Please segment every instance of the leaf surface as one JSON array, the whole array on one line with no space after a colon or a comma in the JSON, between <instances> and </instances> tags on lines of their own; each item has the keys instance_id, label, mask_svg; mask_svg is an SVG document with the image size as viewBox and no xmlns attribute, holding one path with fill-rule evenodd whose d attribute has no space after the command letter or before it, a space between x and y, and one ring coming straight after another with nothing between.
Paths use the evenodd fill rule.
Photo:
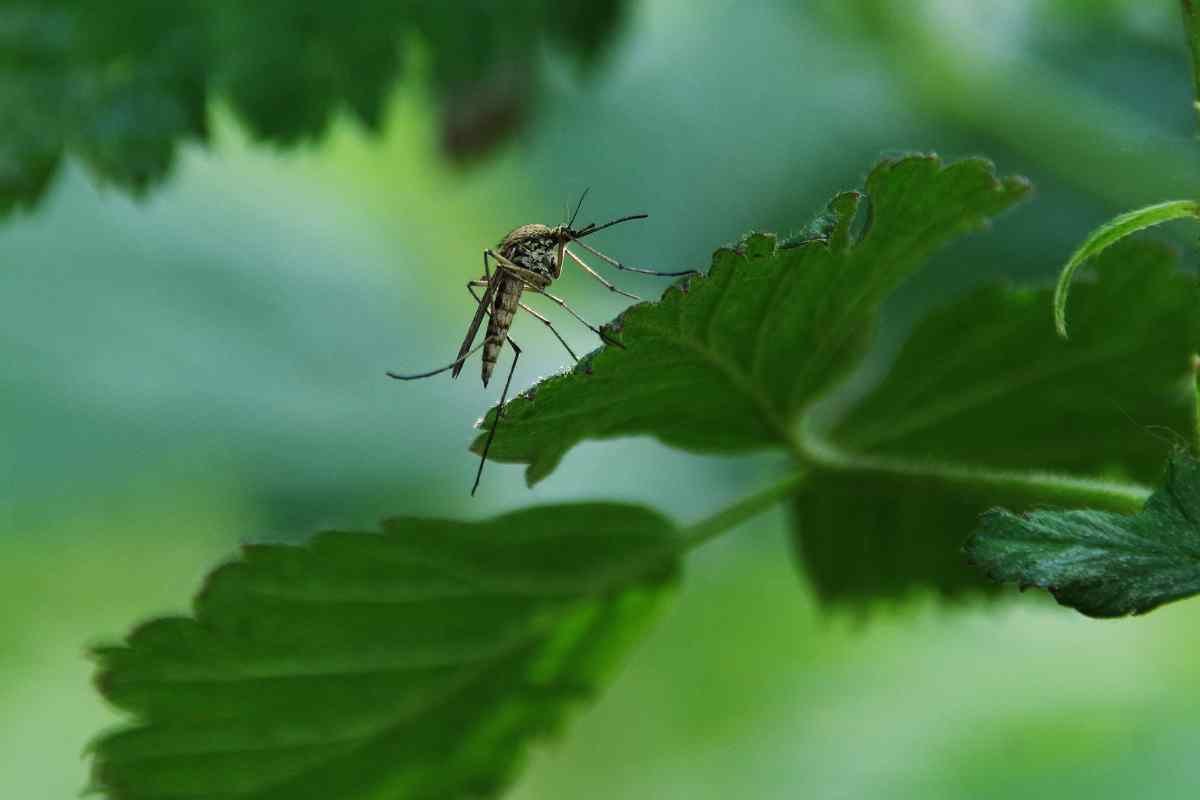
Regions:
<instances>
[{"instance_id":1,"label":"leaf surface","mask_svg":"<svg viewBox=\"0 0 1200 800\"><path fill-rule=\"evenodd\" d=\"M1105 252L1095 263L1095 279L1077 287L1075 333L1070 342L1057 339L1046 311L1052 298L1049 290L1001 286L985 287L930 315L914 329L885 378L838 423L831 437L842 447L857 452L936 460L1000 468L1056 470L1096 476L1106 473L1140 482L1156 481L1167 449L1162 438L1191 428L1188 381L1192 355L1200 345L1200 282L1179 270L1175 254L1167 247L1150 241L1126 241Z\"/></svg>"},{"instance_id":2,"label":"leaf surface","mask_svg":"<svg viewBox=\"0 0 1200 800\"><path fill-rule=\"evenodd\" d=\"M1048 589L1058 601L1093 617L1114 617L1144 613L1166 603L1200 593L1200 463L1180 450L1170 460L1165 485L1152 496L1139 514L1122 515L1090 510L1051 511L1041 510L1019 515L1001 509L989 512L966 545L967 555L993 579Z\"/></svg>"},{"instance_id":3,"label":"leaf surface","mask_svg":"<svg viewBox=\"0 0 1200 800\"><path fill-rule=\"evenodd\" d=\"M546 477L570 448L584 439L649 434L670 445L699 452L739 452L774 446L795 446L795 427L802 410L852 368L869 343L880 303L899 282L919 268L931 252L953 237L979 227L1022 197L1029 186L1021 179L998 180L989 162L973 158L944 167L935 156L915 156L880 163L867 179L866 194L870 207L866 229L856 240L851 233L860 195L840 194L803 239L782 243L762 233L714 254L711 271L668 290L660 302L632 306L607 328L625 347L603 347L569 373L548 379L508 403L490 454L494 460L526 463L530 485ZM495 410L484 419L485 430L495 423ZM483 435L472 446L479 452Z\"/></svg>"},{"instance_id":4,"label":"leaf surface","mask_svg":"<svg viewBox=\"0 0 1200 800\"><path fill-rule=\"evenodd\" d=\"M960 543L985 511L1000 504L1020 512L1045 502L1050 487L1031 494L1012 483L979 487L964 479L972 470L1065 472L1092 478L1115 477L1150 483L1158 477L1164 455L1191 426L1190 357L1200 345L1200 289L1194 277L1176 271L1175 258L1167 248L1150 242L1126 241L1105 252L1096 262L1097 279L1077 287L1075 336L1068 342L1057 337L1048 315L1051 291L986 286L933 314L916 327L884 379L832 428L831 445L848 456L842 466L829 460L793 502L794 546L819 595L827 601L861 601L900 596L921 585L949 595L986 586L983 578L960 559ZM947 480L936 472L960 472L959 479Z\"/></svg>"},{"instance_id":5,"label":"leaf surface","mask_svg":"<svg viewBox=\"0 0 1200 800\"><path fill-rule=\"evenodd\" d=\"M676 578L678 532L668 521L639 506L580 504L534 508L475 523L408 518L387 521L383 533L325 533L304 546L252 546L210 576L191 617L157 619L134 630L124 645L97 649L99 688L112 703L134 715L133 726L104 735L94 744L93 784L115 800L236 797L248 800L481 797L494 795L511 780L531 739L556 731L571 706L591 696L653 616Z\"/></svg>"}]
</instances>

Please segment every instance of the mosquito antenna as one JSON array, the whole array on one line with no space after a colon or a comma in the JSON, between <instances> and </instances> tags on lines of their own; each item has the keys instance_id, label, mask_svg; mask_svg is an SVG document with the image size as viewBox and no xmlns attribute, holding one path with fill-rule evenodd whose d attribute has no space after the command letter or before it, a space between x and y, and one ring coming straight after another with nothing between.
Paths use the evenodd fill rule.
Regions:
<instances>
[{"instance_id":1,"label":"mosquito antenna","mask_svg":"<svg viewBox=\"0 0 1200 800\"><path fill-rule=\"evenodd\" d=\"M627 216L619 218L598 226L593 223L574 233L572 238L577 239L624 222L648 218L648 214L641 213Z\"/></svg>"},{"instance_id":2,"label":"mosquito antenna","mask_svg":"<svg viewBox=\"0 0 1200 800\"><path fill-rule=\"evenodd\" d=\"M577 206L568 223L566 228L571 229L581 209L583 203L591 187L587 187L583 192L578 202Z\"/></svg>"},{"instance_id":3,"label":"mosquito antenna","mask_svg":"<svg viewBox=\"0 0 1200 800\"><path fill-rule=\"evenodd\" d=\"M496 416L492 426L489 430L481 456L471 493L473 497L480 481L484 465L497 428L498 428L509 388L521 351L519 347L509 337L508 342L513 347L514 357L499 402L496 408Z\"/></svg>"},{"instance_id":4,"label":"mosquito antenna","mask_svg":"<svg viewBox=\"0 0 1200 800\"><path fill-rule=\"evenodd\" d=\"M483 347L486 343L486 339L458 359L445 366L425 373L404 375L391 372L386 373L389 377L400 380L410 380L421 379L434 376L453 368L461 364L472 355Z\"/></svg>"}]
</instances>

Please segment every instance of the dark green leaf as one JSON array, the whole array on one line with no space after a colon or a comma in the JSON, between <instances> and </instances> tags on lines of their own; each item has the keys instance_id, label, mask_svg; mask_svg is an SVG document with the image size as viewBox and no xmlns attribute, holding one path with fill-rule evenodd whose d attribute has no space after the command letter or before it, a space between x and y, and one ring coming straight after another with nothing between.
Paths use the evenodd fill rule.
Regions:
<instances>
[{"instance_id":1,"label":"dark green leaf","mask_svg":"<svg viewBox=\"0 0 1200 800\"><path fill-rule=\"evenodd\" d=\"M1126 241L1114 246L1095 261L1095 279L1076 287L1074 335L1068 343L1056 338L1048 312L1051 293L1047 290L984 287L917 325L885 379L838 424L832 437L848 450L1003 468L1059 470L1095 475L1108 474L1150 483L1157 478L1165 451L1164 437L1191 430L1190 388L1191 356L1200 346L1200 286L1194 276L1177 271L1177 260L1167 247L1147 241Z\"/></svg>"},{"instance_id":2,"label":"dark green leaf","mask_svg":"<svg viewBox=\"0 0 1200 800\"><path fill-rule=\"evenodd\" d=\"M592 695L656 610L676 575L679 534L667 520L636 506L581 504L528 509L476 524L407 518L386 522L383 534L327 532L305 546L247 546L241 559L216 570L197 599L193 617L157 619L134 630L124 645L98 649L100 689L111 702L136 716L132 727L105 735L95 745L94 784L115 800L235 797L258 800L491 797L511 780L531 739L556 731L571 705Z\"/></svg>"},{"instance_id":3,"label":"dark green leaf","mask_svg":"<svg viewBox=\"0 0 1200 800\"><path fill-rule=\"evenodd\" d=\"M371 129L378 129L405 58L403 46L416 36L429 56L429 75L442 105L448 152L457 157L485 150L518 124L536 95L543 43L567 49L589 63L618 29L626 0L570 0L564 3L530 0L474 8L466 25L461 7L433 0L405 3L376 0L260 0L250 3L227 0L118 0L108 3L50 0L0 5L0 106L5 113L0 132L0 213L38 201L65 154L83 158L99 178L138 192L167 175L181 142L206 139L209 100L226 98L255 136L284 145L323 134L338 114L349 114Z\"/></svg>"},{"instance_id":4,"label":"dark green leaf","mask_svg":"<svg viewBox=\"0 0 1200 800\"><path fill-rule=\"evenodd\" d=\"M927 587L949 597L988 586L960 555L963 533L976 525L981 512L1001 501L1015 508L1029 507L1039 499L1013 490L999 495L994 488L967 485L930 476L906 476L884 468L843 471L817 471L792 499L793 548L800 569L808 578L820 600L832 603L853 603L903 597L917 587Z\"/></svg>"},{"instance_id":5,"label":"dark green leaf","mask_svg":"<svg viewBox=\"0 0 1200 800\"><path fill-rule=\"evenodd\" d=\"M993 579L1048 589L1059 602L1094 617L1113 617L1144 613L1163 604L1200 593L1200 463L1180 450L1170 459L1166 484L1151 497L1142 512L1127 516L1091 510L1059 511L1042 510L1020 515L1001 510L990 511L966 545L967 555Z\"/></svg>"},{"instance_id":6,"label":"dark green leaf","mask_svg":"<svg viewBox=\"0 0 1200 800\"><path fill-rule=\"evenodd\" d=\"M1056 336L1047 310L1052 292L995 287L978 290L918 325L884 380L834 427L831 440L858 460L891 460L890 468L831 468L816 474L794 504L795 547L821 596L830 601L850 601L900 595L919 585L950 593L987 583L962 563L958 552L963 536L986 510L1001 504L1022 511L1046 499L1049 487L1030 494L1015 486L972 486L968 479L944 480L921 466L933 464L940 470L1052 470L1099 477L1113 476L1151 482L1159 475L1163 455L1191 427L1190 356L1200 344L1200 289L1194 277L1175 271L1175 260L1165 247L1131 240L1114 246L1096 261L1097 280L1077 286L1075 336L1067 343Z\"/></svg>"},{"instance_id":7,"label":"dark green leaf","mask_svg":"<svg viewBox=\"0 0 1200 800\"><path fill-rule=\"evenodd\" d=\"M879 304L895 285L920 267L929 253L952 237L977 227L1018 200L1029 188L1023 180L998 181L989 162L975 159L943 167L936 157L918 156L883 162L869 176L866 189L871 211L867 229L856 243L849 235L858 195L841 194L810 231L820 234L778 247L774 237L759 234L715 254L710 272L669 290L659 303L638 305L626 311L608 329L626 348L605 347L567 374L548 379L505 406L503 424L490 452L495 460L529 463L526 477L531 484L547 476L570 448L583 439L650 434L673 446L704 452L737 452L773 446L795 446L795 426L801 411L852 367L869 342ZM494 410L484 421L485 429L494 423Z\"/></svg>"}]
</instances>

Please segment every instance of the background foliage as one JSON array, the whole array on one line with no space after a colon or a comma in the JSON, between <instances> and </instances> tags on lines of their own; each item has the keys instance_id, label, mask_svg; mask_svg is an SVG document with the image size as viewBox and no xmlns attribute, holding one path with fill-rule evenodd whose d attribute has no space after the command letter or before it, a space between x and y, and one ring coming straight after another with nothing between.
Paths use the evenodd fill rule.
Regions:
<instances>
[{"instance_id":1,"label":"background foliage","mask_svg":"<svg viewBox=\"0 0 1200 800\"><path fill-rule=\"evenodd\" d=\"M644 228L612 232L610 249L646 265L703 266L715 246L754 228L791 234L836 192L859 184L880 153L911 149L993 157L1004 174L1027 174L1039 189L1035 201L944 253L885 305L878 336L855 384L867 394L929 310L1001 302L983 286L998 277L1047 280L1088 230L1120 210L1193 192L1197 175L1189 73L1174 2L844 3L684 4L661 0L626 5L605 25L566 26L598 46L590 73L575 41L549 27L528 33L548 46L522 49L538 100L516 116L527 124L468 171L444 160L455 81L444 79L440 60L468 64L463 49L406 23L392 69L331 57L348 40L364 62L379 55L369 42L392 24L386 14L365 31L312 3L310 28L261 3L261 19L243 19L219 3L180 8L205 20L191 39L158 40L177 25L157 5L89 21L91 4L4 3L1 147L6 203L33 209L8 221L0 238L0 346L4 351L1 564L9 646L0 651L1 787L14 796L72 797L84 780L83 741L115 718L88 689L84 644L117 639L131 620L185 608L202 572L241 539L284 539L326 527L367 529L396 511L471 519L537 503L600 497L649 502L686 523L751 488L780 465L773 454L701 458L671 452L645 439L581 445L532 491L516 467L491 466L478 502L467 506L469 424L495 400L467 380L400 391L381 377L383 369L442 363L459 337L479 250L519 221L560 219L564 202L590 184L592 217L644 209L653 215ZM553 747L540 751L514 796L922 796L1007 797L1053 784L1064 797L1188 796L1195 783L1195 612L1185 603L1132 624L1090 624L1033 597L949 610L920 595L870 607L862 624L817 611L814 587L888 587L886 551L853 580L826 577L810 551L811 580L797 581L788 557L790 528L781 512L692 557L677 603L619 674L611 690ZM1122 402L1111 423L1134 453L1155 449L1158 431ZM529 326L526 382L564 367L558 345ZM593 319L610 319L621 304L571 276L559 287ZM267 67L299 37L310 56L268 73L284 104L261 101ZM95 183L158 186L137 203Z\"/></svg>"}]
</instances>

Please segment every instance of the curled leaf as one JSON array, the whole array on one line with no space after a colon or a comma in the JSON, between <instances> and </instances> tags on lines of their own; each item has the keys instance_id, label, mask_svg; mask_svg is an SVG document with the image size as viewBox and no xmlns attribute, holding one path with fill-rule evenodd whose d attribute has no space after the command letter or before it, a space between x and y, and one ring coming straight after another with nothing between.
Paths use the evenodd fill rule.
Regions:
<instances>
[{"instance_id":1,"label":"curled leaf","mask_svg":"<svg viewBox=\"0 0 1200 800\"><path fill-rule=\"evenodd\" d=\"M1122 239L1147 228L1170 221L1187 217L1200 219L1200 203L1185 200L1167 202L1146 207L1117 216L1094 231L1075 252L1061 271L1054 291L1053 306L1055 326L1060 337L1067 338L1066 308L1072 279L1075 272L1083 263Z\"/></svg>"}]
</instances>

